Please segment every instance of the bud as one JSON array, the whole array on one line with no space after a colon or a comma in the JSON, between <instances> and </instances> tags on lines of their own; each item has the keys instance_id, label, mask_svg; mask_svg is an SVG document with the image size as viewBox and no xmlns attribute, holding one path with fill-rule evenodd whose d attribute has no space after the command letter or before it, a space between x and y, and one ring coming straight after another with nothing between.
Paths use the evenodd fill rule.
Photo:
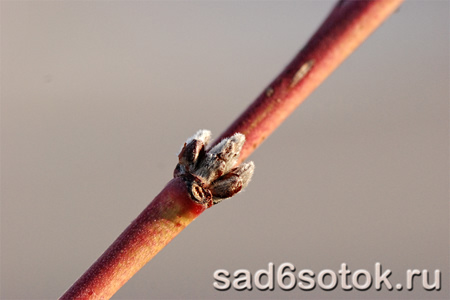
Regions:
<instances>
[{"instance_id":1,"label":"bud","mask_svg":"<svg viewBox=\"0 0 450 300\"><path fill-rule=\"evenodd\" d=\"M194 201L204 204L208 207L236 194L246 187L250 181L254 171L254 162L244 163L239 166L235 167L239 157L240 152L245 142L245 135L237 133L230 137L224 139L207 152L205 149L211 138L211 133L207 130L199 130L195 135L188 139L178 154L179 161L174 171L174 177L182 177L186 183L190 191L191 197Z\"/></svg>"}]
</instances>

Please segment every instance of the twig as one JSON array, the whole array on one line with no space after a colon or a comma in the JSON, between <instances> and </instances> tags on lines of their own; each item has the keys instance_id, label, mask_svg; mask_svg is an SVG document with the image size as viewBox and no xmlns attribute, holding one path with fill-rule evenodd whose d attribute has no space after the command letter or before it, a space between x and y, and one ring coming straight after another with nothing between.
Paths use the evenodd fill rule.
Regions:
<instances>
[{"instance_id":1,"label":"twig","mask_svg":"<svg viewBox=\"0 0 450 300\"><path fill-rule=\"evenodd\" d=\"M222 135L215 142L236 132L242 132L246 137L246 142L242 150L239 162L244 161L322 82L388 17L399 7L403 0L343 1L338 2L321 26L304 47L281 73Z\"/></svg>"},{"instance_id":2,"label":"twig","mask_svg":"<svg viewBox=\"0 0 450 300\"><path fill-rule=\"evenodd\" d=\"M307 44L284 70L262 93L248 108L215 142L221 152L217 152L217 146L208 152L204 149L207 141L198 135L188 140L180 154L174 178L137 218L60 299L105 299L109 298L183 229L208 207L241 190L248 182L253 171L253 164L248 164L232 169L235 163L239 164L249 156L318 85L351 53L392 13L398 8L403 0L373 0L371 1L339 1L322 25ZM220 141L227 137L232 137L237 131L245 135L245 142L241 141L238 148L229 152ZM199 170L208 156L217 163L210 174ZM228 153L234 153L232 158L227 158L228 164L222 172L221 157Z\"/></svg>"}]
</instances>

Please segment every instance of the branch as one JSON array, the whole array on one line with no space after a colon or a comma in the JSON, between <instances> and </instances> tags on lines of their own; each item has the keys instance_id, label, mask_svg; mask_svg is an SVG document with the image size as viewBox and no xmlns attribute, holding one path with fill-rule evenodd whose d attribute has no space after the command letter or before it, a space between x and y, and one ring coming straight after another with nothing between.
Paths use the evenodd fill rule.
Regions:
<instances>
[{"instance_id":1,"label":"branch","mask_svg":"<svg viewBox=\"0 0 450 300\"><path fill-rule=\"evenodd\" d=\"M162 191L87 271L62 295L61 299L108 299L141 268L191 222L207 208L240 191L247 184L253 172L253 163L243 164L234 168L247 158L321 82L325 80L338 65L344 60L391 14L398 8L403 0L342 1L338 2L327 18L305 46L282 72L229 128L214 142L211 150L205 151L209 136L205 131L200 131L185 143L179 157L179 162L174 172L175 178L170 181ZM236 137L235 133L243 133Z\"/></svg>"},{"instance_id":2,"label":"branch","mask_svg":"<svg viewBox=\"0 0 450 300\"><path fill-rule=\"evenodd\" d=\"M246 137L246 142L242 150L239 162L244 161L318 86L388 17L399 7L403 0L380 0L362 1L340 0L317 31L311 38L306 45L294 58L281 73L222 135L218 138L216 142L237 132L243 133Z\"/></svg>"}]
</instances>

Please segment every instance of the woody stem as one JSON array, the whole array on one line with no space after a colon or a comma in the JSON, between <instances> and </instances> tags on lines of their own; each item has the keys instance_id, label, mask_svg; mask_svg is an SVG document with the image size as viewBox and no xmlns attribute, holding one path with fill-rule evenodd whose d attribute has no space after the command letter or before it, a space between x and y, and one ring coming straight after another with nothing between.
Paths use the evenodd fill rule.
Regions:
<instances>
[{"instance_id":1,"label":"woody stem","mask_svg":"<svg viewBox=\"0 0 450 300\"><path fill-rule=\"evenodd\" d=\"M359 1L343 0L338 2L321 26L305 46L286 67L268 86L259 96L214 143L239 131L246 136L246 142L243 147L238 163L244 161L307 97L391 14L399 7L403 0L381 0Z\"/></svg>"},{"instance_id":2,"label":"woody stem","mask_svg":"<svg viewBox=\"0 0 450 300\"><path fill-rule=\"evenodd\" d=\"M241 151L237 165L246 159L322 81L380 25L386 18L398 8L403 0L387 0L353 1L342 0L338 2L327 18L305 46L279 75L226 131L217 139L215 143L238 132L243 133L246 137L246 141ZM192 201L185 185L179 177L171 181L153 201L69 290L61 298L70 299L76 298L89 299L109 298L131 277L204 210L204 206L200 206Z\"/></svg>"}]
</instances>

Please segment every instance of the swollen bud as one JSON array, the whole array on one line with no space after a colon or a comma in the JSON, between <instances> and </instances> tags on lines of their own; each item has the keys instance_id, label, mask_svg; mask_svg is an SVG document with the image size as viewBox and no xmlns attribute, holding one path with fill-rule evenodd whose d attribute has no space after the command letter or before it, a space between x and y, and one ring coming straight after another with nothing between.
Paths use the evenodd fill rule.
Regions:
<instances>
[{"instance_id":1,"label":"swollen bud","mask_svg":"<svg viewBox=\"0 0 450 300\"><path fill-rule=\"evenodd\" d=\"M182 177L185 181L191 193L191 198L195 201L204 204L209 207L219 202L236 194L246 187L250 181L254 171L254 162L244 163L239 166L235 166L237 162L242 148L245 142L245 135L237 133L230 137L224 139L208 151L205 150L207 145L210 140L211 134L208 130L200 130L192 137L188 139L182 148L178 156L179 161L174 171L174 177Z\"/></svg>"}]
</instances>

